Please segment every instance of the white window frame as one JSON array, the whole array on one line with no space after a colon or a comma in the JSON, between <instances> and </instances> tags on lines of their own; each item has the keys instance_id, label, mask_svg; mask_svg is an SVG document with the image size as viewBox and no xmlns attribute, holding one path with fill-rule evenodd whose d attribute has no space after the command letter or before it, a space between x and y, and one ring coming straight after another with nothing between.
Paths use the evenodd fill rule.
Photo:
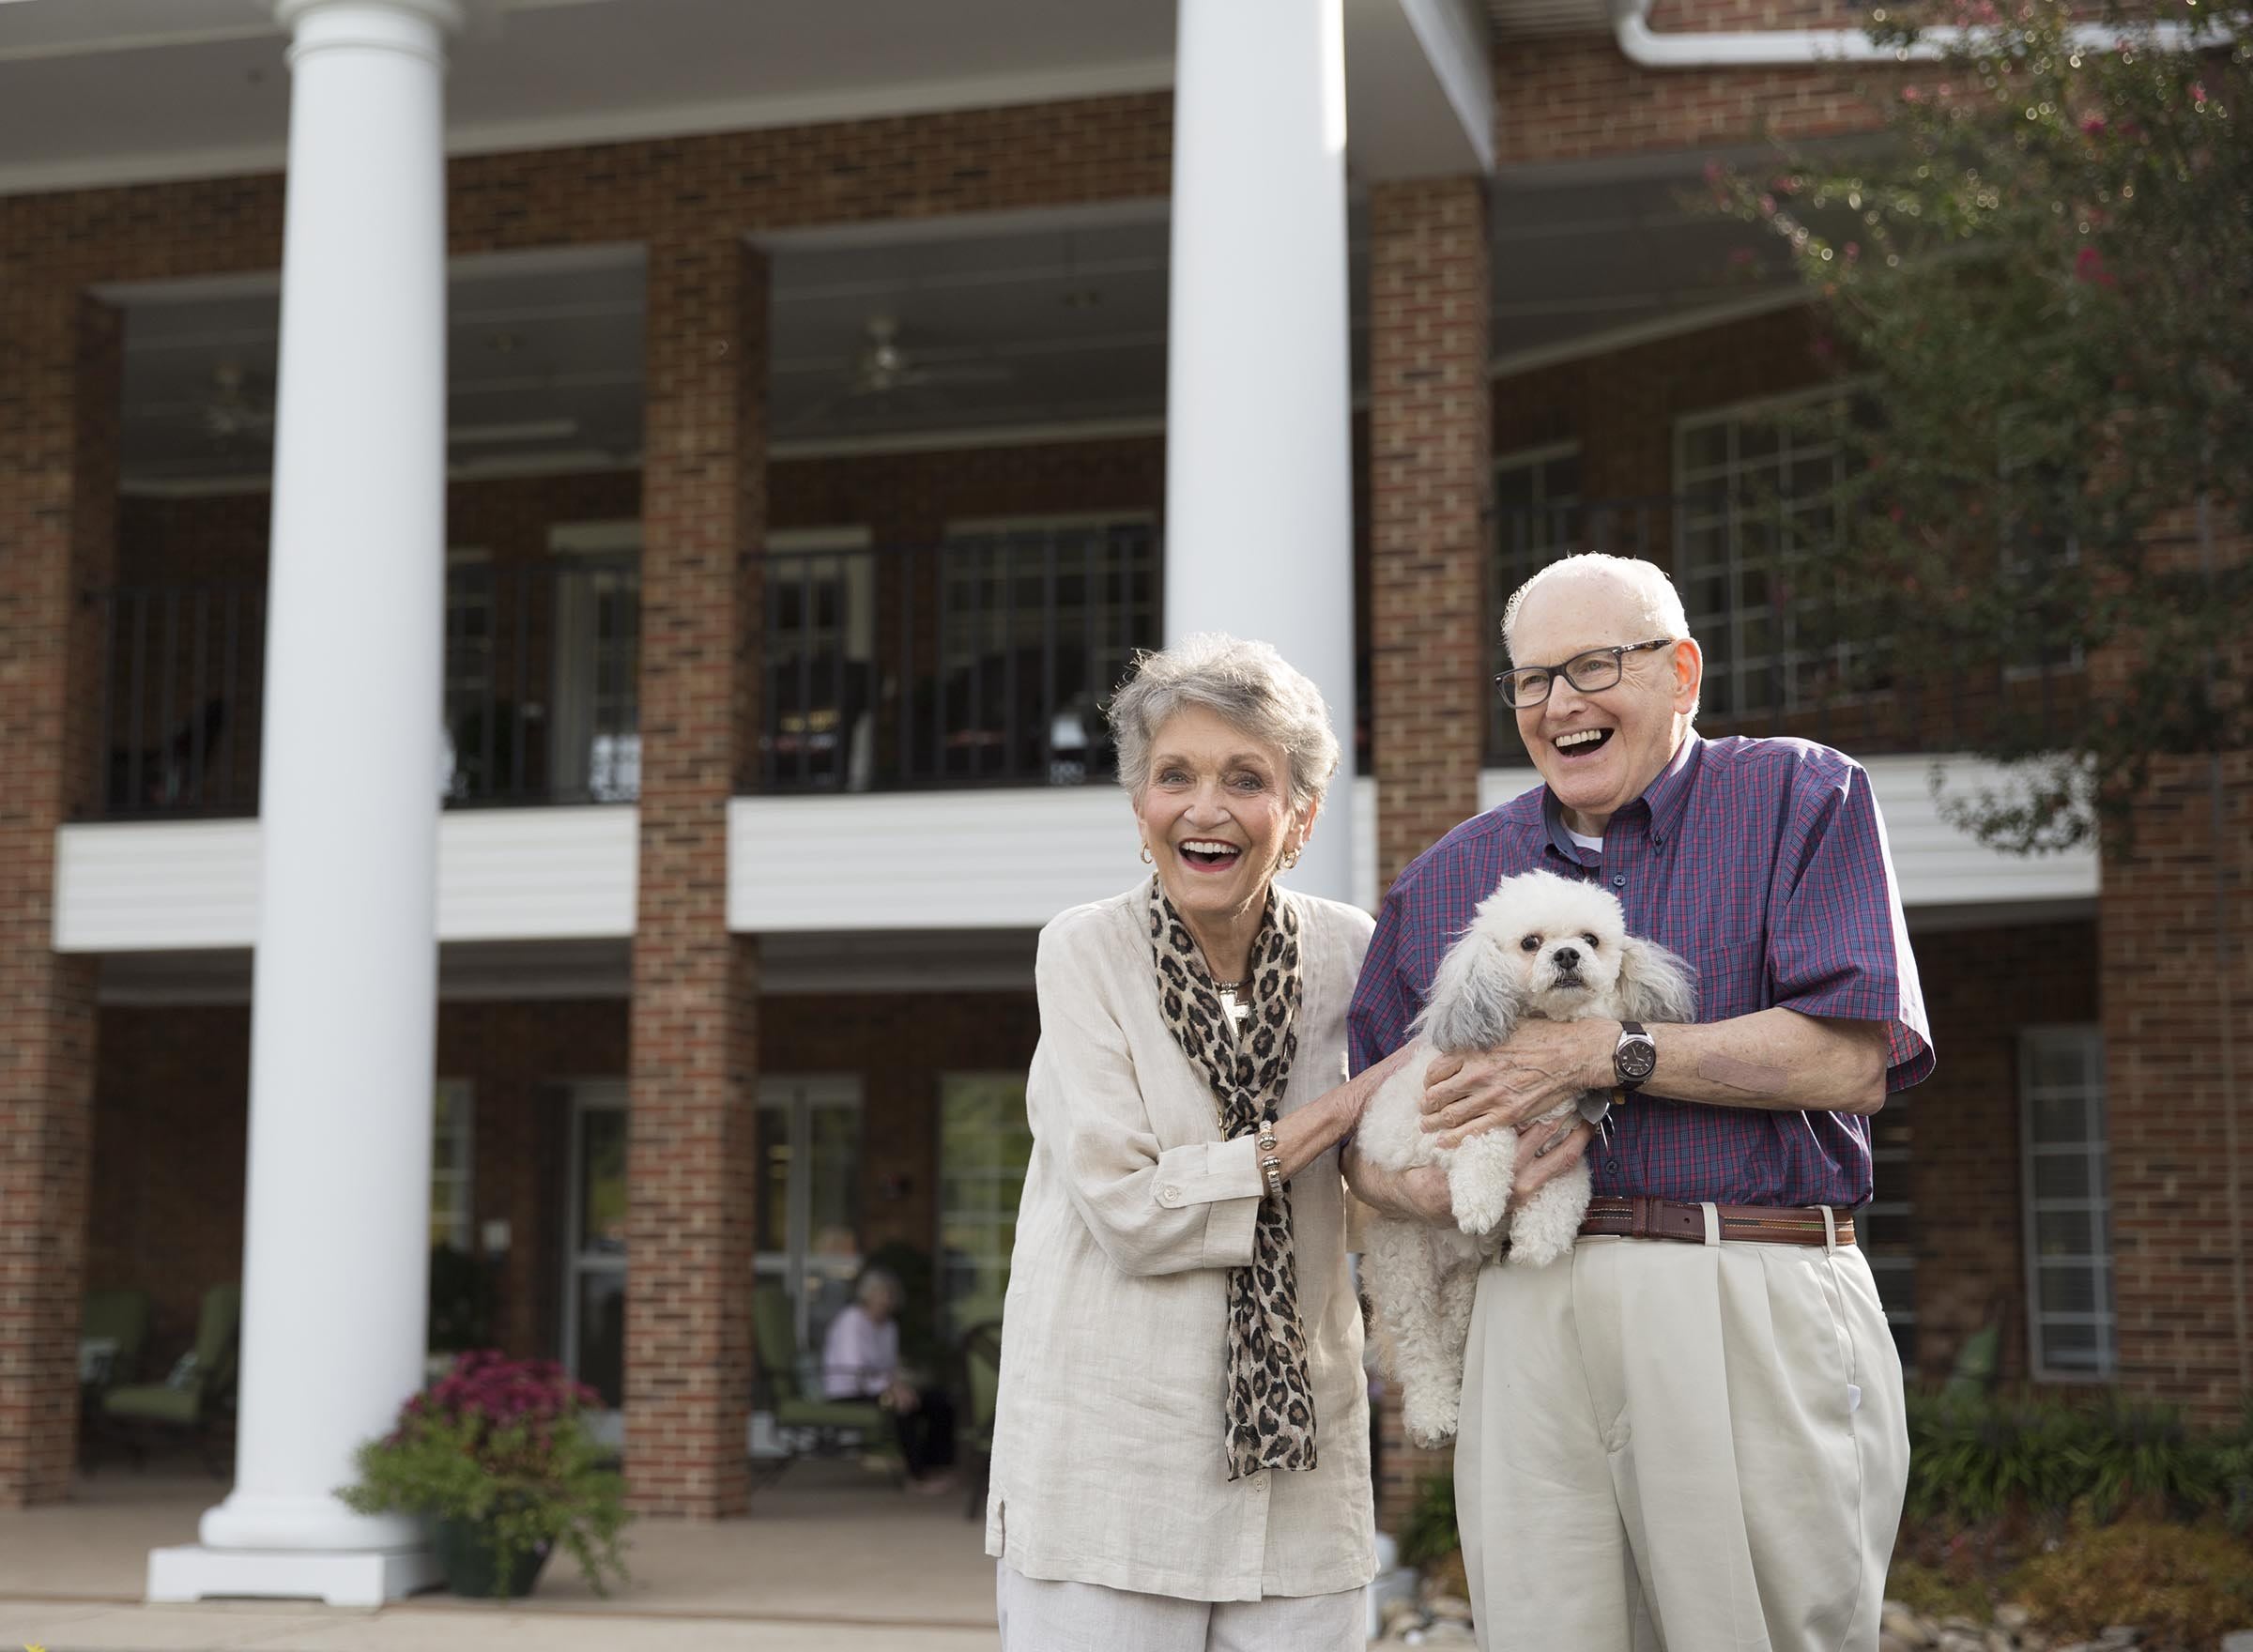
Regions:
<instances>
[{"instance_id":1,"label":"white window frame","mask_svg":"<svg viewBox=\"0 0 2253 1652\"><path fill-rule=\"evenodd\" d=\"M638 613L642 524L638 517L551 525L546 550L554 561L580 558L595 563L631 558L632 573L587 570L558 581L555 592L551 704L547 709L551 788L559 794L586 793L593 802L632 803L638 799L640 774L638 623L628 634L604 638L597 621L598 578L632 589ZM634 665L621 686L606 697L602 691L598 660L605 649L628 651ZM630 731L620 726L630 708L635 726Z\"/></svg>"},{"instance_id":2,"label":"white window frame","mask_svg":"<svg viewBox=\"0 0 2253 1652\"><path fill-rule=\"evenodd\" d=\"M1674 421L1671 489L1676 499L1675 581L1685 596L1691 631L1707 646L1707 681L1724 681L1730 689L1724 718L1790 713L1812 709L1818 698L1834 703L1852 696L1801 695L1799 665L1815 657L1796 645L1797 615L1815 599L1797 597L1786 607L1747 608L1740 594L1746 567L1740 534L1726 530L1726 556L1721 565L1692 567L1689 558L1692 527L1691 489L1699 483L1722 479L1734 487L1740 478L1763 467L1771 473L1788 467L1788 426L1778 430L1779 457L1744 464L1738 453L1738 426L1784 416L1831 401L1847 408L1863 384L1850 380L1736 402L1678 415ZM1729 453L1721 466L1701 467L1694 479L1688 460L1689 440L1695 432L1716 425L1730 426ZM1741 625L1765 612L1772 617L1776 628L1768 652L1747 659L1741 645ZM1728 609L1720 615L1695 606L1697 584L1718 573L1726 580ZM1784 663L1782 704L1750 701L1745 684L1758 681L1766 697L1779 658ZM1841 664L1841 681L1850 681L1851 645L1840 643L1829 650ZM1780 549L1763 567L1771 583L1785 572ZM1834 476L1845 460L1844 449L1833 442Z\"/></svg>"},{"instance_id":3,"label":"white window frame","mask_svg":"<svg viewBox=\"0 0 2253 1652\"><path fill-rule=\"evenodd\" d=\"M434 1247L441 1242L472 1256L476 1255L474 1222L474 1085L466 1078L441 1078L436 1087L439 1096L452 1103L450 1115L453 1127L452 1169L442 1172L436 1166L437 1131L440 1128L440 1109L434 1108L434 1158L432 1173L431 1241ZM444 1184L450 1196L442 1212L438 1197L439 1186Z\"/></svg>"},{"instance_id":4,"label":"white window frame","mask_svg":"<svg viewBox=\"0 0 2253 1652\"><path fill-rule=\"evenodd\" d=\"M2109 1218L2108 1129L2106 1102L2104 1045L2101 1029L2092 1023L2027 1027L2020 1032L2018 1072L2024 1238L2030 1370L2038 1381L2101 1384L2116 1377L2119 1362L2113 1250ZM2089 1213L2101 1253L2046 1259L2051 1268L2081 1265L2092 1275L2093 1310L2046 1309L2042 1299L2045 1260L2038 1247L2039 1216L2045 1213ZM2033 1133L2036 1103L2077 1095L2084 1103L2085 1134L2077 1143L2037 1143ZM2078 1157L2088 1161L2090 1193L2084 1197L2037 1197L2035 1170L2040 1159ZM2057 1365L2047 1356L2046 1326L2093 1325L2097 1331L2095 1363L2092 1366ZM2063 1048L2078 1050L2087 1080L2073 1087L2042 1086L2033 1082L2038 1051Z\"/></svg>"}]
</instances>

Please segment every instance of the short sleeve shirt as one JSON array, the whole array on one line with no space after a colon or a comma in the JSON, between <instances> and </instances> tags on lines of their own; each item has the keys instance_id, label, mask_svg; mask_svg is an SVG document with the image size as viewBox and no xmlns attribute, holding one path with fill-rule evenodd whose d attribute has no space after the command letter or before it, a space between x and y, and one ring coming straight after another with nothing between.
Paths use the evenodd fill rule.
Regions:
<instances>
[{"instance_id":1,"label":"short sleeve shirt","mask_svg":"<svg viewBox=\"0 0 2253 1652\"><path fill-rule=\"evenodd\" d=\"M1622 902L1629 930L1678 953L1696 971L1699 1022L1718 1022L1779 1005L1821 1017L1883 1022L1888 1029L1888 1090L1919 1083L1935 1066L1929 1027L1885 833L1866 772L1841 753L1802 740L1705 740L1693 733L1645 795L1610 818L1600 853L1575 846L1545 785L1458 827L1405 869L1387 895L1349 1015L1351 1062L1357 1072L1401 1046L1446 952L1501 879L1539 868L1600 883ZM1872 1194L1869 1121L1850 1113L1740 1109L1678 1102L1646 1090L1612 1113L1612 1136L1588 1153L1596 1194L1756 1205L1862 1204Z\"/></svg>"}]
</instances>

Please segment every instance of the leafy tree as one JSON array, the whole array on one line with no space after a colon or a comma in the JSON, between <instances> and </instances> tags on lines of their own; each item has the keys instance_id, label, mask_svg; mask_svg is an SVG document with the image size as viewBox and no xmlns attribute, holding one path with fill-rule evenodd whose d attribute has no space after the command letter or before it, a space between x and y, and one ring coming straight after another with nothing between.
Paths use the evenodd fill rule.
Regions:
<instances>
[{"instance_id":1,"label":"leafy tree","mask_svg":"<svg viewBox=\"0 0 2253 1652\"><path fill-rule=\"evenodd\" d=\"M2247 744L2246 635L2253 617L2253 4L2170 0L2160 17L2076 13L2061 0L1945 0L1923 11L1876 10L1872 37L1893 46L1940 45L1938 60L1912 62L1890 95L1886 140L1853 151L1793 155L1779 176L1720 178L1724 204L1784 238L1869 416L1843 421L1854 460L1817 566L1837 584L1832 606L1878 685L1902 689L1977 676L1993 693L1969 743L2006 765L2012 783L1952 806L1985 842L2026 852L2101 838L2114 853L2127 848L2130 808L2161 755L2214 755ZM2080 664L2086 704L2063 719L2017 668Z\"/></svg>"}]
</instances>

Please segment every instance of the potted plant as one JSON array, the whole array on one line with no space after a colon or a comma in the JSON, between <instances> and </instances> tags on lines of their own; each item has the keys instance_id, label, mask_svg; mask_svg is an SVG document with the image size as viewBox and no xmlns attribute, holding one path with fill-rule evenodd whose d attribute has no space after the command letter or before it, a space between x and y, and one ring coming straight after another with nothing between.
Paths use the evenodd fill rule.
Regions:
<instances>
[{"instance_id":1,"label":"potted plant","mask_svg":"<svg viewBox=\"0 0 2253 1652\"><path fill-rule=\"evenodd\" d=\"M585 1425L582 1413L598 1399L551 1361L520 1360L487 1349L463 1354L444 1379L406 1401L391 1434L362 1444L356 1456L360 1480L337 1494L360 1513L398 1512L428 1517L433 1522L433 1542L451 1590L463 1596L513 1597L528 1594L554 1546L568 1546L597 1594L607 1594L606 1577L626 1578L617 1538L625 1520L621 1479Z\"/></svg>"}]
</instances>

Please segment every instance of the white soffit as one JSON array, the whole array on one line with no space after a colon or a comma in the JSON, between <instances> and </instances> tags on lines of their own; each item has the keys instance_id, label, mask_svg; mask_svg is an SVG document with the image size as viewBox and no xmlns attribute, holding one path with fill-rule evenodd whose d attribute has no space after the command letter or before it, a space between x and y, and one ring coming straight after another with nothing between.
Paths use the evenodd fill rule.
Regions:
<instances>
[{"instance_id":1,"label":"white soffit","mask_svg":"<svg viewBox=\"0 0 2253 1652\"><path fill-rule=\"evenodd\" d=\"M1356 182L1491 173L1494 165L1494 90L1484 19L1469 0L1343 0L1349 154Z\"/></svg>"},{"instance_id":2,"label":"white soffit","mask_svg":"<svg viewBox=\"0 0 2253 1652\"><path fill-rule=\"evenodd\" d=\"M1051 788L846 796L736 798L730 805L728 921L733 931L760 933L1016 929L1037 928L1065 909L1120 893L1144 876L1129 799L1114 785ZM1375 782L1365 778L1355 783L1356 902L1375 907Z\"/></svg>"},{"instance_id":3,"label":"white soffit","mask_svg":"<svg viewBox=\"0 0 2253 1652\"><path fill-rule=\"evenodd\" d=\"M256 820L77 824L57 833L54 946L64 952L204 950L251 947L256 938L260 837ZM637 861L636 810L613 806L459 812L439 818L437 938L445 941L621 938L633 934Z\"/></svg>"},{"instance_id":4,"label":"white soffit","mask_svg":"<svg viewBox=\"0 0 2253 1652\"><path fill-rule=\"evenodd\" d=\"M1905 907L1913 912L1955 908L1992 909L1998 923L2072 914L2088 910L2100 890L2100 863L2093 848L2044 856L2014 856L1983 846L1940 817L1930 781L1937 765L1951 795L1967 794L1999 771L1970 756L1876 757L1864 762L1885 826ZM1483 771L1480 782L1480 807L1494 808L1540 783L1533 769Z\"/></svg>"}]
</instances>

